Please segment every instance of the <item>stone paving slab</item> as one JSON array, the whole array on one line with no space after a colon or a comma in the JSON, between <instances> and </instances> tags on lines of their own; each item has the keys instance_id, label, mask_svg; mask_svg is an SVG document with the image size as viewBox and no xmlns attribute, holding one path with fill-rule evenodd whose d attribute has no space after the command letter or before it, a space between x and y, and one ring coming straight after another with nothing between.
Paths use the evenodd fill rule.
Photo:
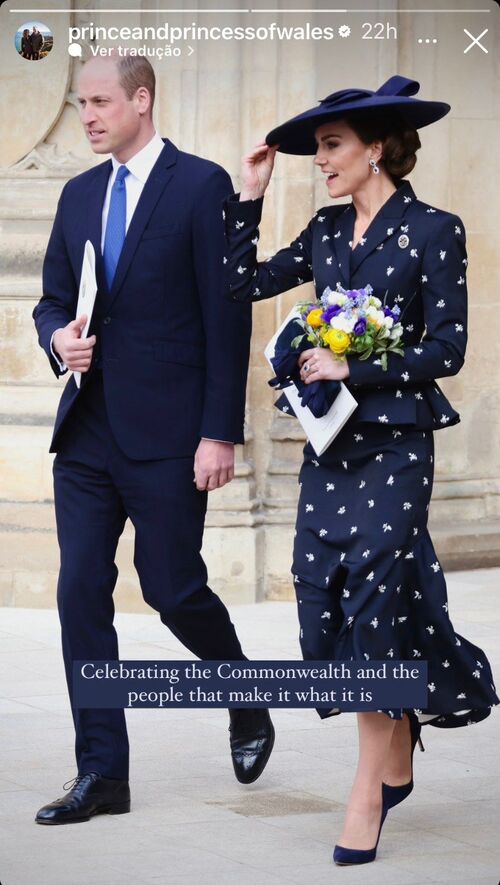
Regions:
<instances>
[{"instance_id":1,"label":"stone paving slab","mask_svg":"<svg viewBox=\"0 0 500 885\"><path fill-rule=\"evenodd\" d=\"M227 715L224 710L132 710L127 713L131 747L132 815L102 816L74 826L52 828L36 826L32 819L39 806L61 794L61 785L74 776L73 731L66 695L57 615L55 611L2 608L0 614L0 885L211 885L329 885L333 882L351 885L498 885L500 878L499 820L500 780L498 712L473 727L448 731L426 727L423 734L426 752L415 754L415 792L402 806L392 811L385 825L376 862L365 867L337 868L330 855L342 822L356 758L355 718L345 714L323 723L309 710L280 710L273 713L277 734L275 751L263 777L247 788L234 781L228 750ZM449 578L450 611L456 629L488 652L495 673L500 665L498 606L499 569L453 573ZM286 602L233 606L230 612L248 656L258 659L300 659L295 604ZM186 659L190 657L154 615L116 614L122 658Z\"/></svg>"}]
</instances>

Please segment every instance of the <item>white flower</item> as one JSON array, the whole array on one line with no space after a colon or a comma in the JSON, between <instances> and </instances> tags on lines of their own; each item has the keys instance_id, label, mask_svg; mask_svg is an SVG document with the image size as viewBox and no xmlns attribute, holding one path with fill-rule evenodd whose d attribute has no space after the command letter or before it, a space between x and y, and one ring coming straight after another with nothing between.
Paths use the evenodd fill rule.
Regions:
<instances>
[{"instance_id":1,"label":"white flower","mask_svg":"<svg viewBox=\"0 0 500 885\"><path fill-rule=\"evenodd\" d=\"M308 512L313 512L314 510L314 505L310 504L306 504L305 511Z\"/></svg>"},{"instance_id":2,"label":"white flower","mask_svg":"<svg viewBox=\"0 0 500 885\"><path fill-rule=\"evenodd\" d=\"M384 415L378 416L378 418L379 422L384 423L388 423L388 419L387 415L383 414Z\"/></svg>"},{"instance_id":3,"label":"white flower","mask_svg":"<svg viewBox=\"0 0 500 885\"><path fill-rule=\"evenodd\" d=\"M446 302L442 298L436 303L436 307L439 308L443 308L446 306Z\"/></svg>"},{"instance_id":4,"label":"white flower","mask_svg":"<svg viewBox=\"0 0 500 885\"><path fill-rule=\"evenodd\" d=\"M435 628L431 625L430 625L426 627L426 629L430 635L433 635L435 631Z\"/></svg>"},{"instance_id":5,"label":"white flower","mask_svg":"<svg viewBox=\"0 0 500 885\"><path fill-rule=\"evenodd\" d=\"M328 235L323 235L322 240L322 242L328 241L330 239Z\"/></svg>"},{"instance_id":6,"label":"white flower","mask_svg":"<svg viewBox=\"0 0 500 885\"><path fill-rule=\"evenodd\" d=\"M353 316L349 318L341 314L339 314L330 320L330 326L334 329L340 330L347 333L352 333L352 332L357 321L357 317L353 315Z\"/></svg>"},{"instance_id":7,"label":"white flower","mask_svg":"<svg viewBox=\"0 0 500 885\"><path fill-rule=\"evenodd\" d=\"M480 671L478 670L476 670L472 672L472 674L475 678L479 679L480 677Z\"/></svg>"},{"instance_id":8,"label":"white flower","mask_svg":"<svg viewBox=\"0 0 500 885\"><path fill-rule=\"evenodd\" d=\"M366 580L371 582L372 581L374 580L374 573L373 571L369 571L371 572L367 575Z\"/></svg>"},{"instance_id":9,"label":"white flower","mask_svg":"<svg viewBox=\"0 0 500 885\"><path fill-rule=\"evenodd\" d=\"M381 462L383 459L383 453L378 453L375 458L376 461Z\"/></svg>"},{"instance_id":10,"label":"white flower","mask_svg":"<svg viewBox=\"0 0 500 885\"><path fill-rule=\"evenodd\" d=\"M327 483L326 486L326 491L333 491L335 488L335 484L333 483Z\"/></svg>"},{"instance_id":11,"label":"white flower","mask_svg":"<svg viewBox=\"0 0 500 885\"><path fill-rule=\"evenodd\" d=\"M448 416L443 413L440 420L440 423L444 424L448 423L450 419L449 416Z\"/></svg>"},{"instance_id":12,"label":"white flower","mask_svg":"<svg viewBox=\"0 0 500 885\"><path fill-rule=\"evenodd\" d=\"M381 593L385 592L386 588L386 585L382 584L379 584L377 588L380 593Z\"/></svg>"},{"instance_id":13,"label":"white flower","mask_svg":"<svg viewBox=\"0 0 500 885\"><path fill-rule=\"evenodd\" d=\"M321 616L321 619L330 619L331 617L331 612L327 611L324 611Z\"/></svg>"},{"instance_id":14,"label":"white flower","mask_svg":"<svg viewBox=\"0 0 500 885\"><path fill-rule=\"evenodd\" d=\"M375 503L373 499L369 499L368 502L368 506L369 508L373 508Z\"/></svg>"},{"instance_id":15,"label":"white flower","mask_svg":"<svg viewBox=\"0 0 500 885\"><path fill-rule=\"evenodd\" d=\"M388 276L392 274L394 270L394 267L390 266L388 266L386 272L386 273Z\"/></svg>"},{"instance_id":16,"label":"white flower","mask_svg":"<svg viewBox=\"0 0 500 885\"><path fill-rule=\"evenodd\" d=\"M358 527L356 526L351 526L350 533L351 535L356 533L358 529Z\"/></svg>"},{"instance_id":17,"label":"white flower","mask_svg":"<svg viewBox=\"0 0 500 885\"><path fill-rule=\"evenodd\" d=\"M440 254L439 252L440 258L442 260L444 260L446 256L446 250L440 250Z\"/></svg>"},{"instance_id":18,"label":"white flower","mask_svg":"<svg viewBox=\"0 0 500 885\"><path fill-rule=\"evenodd\" d=\"M247 269L247 268L240 265L237 269L237 271L240 275L244 274Z\"/></svg>"},{"instance_id":19,"label":"white flower","mask_svg":"<svg viewBox=\"0 0 500 885\"><path fill-rule=\"evenodd\" d=\"M242 221L236 221L235 225L236 229L240 229L244 226L244 222Z\"/></svg>"},{"instance_id":20,"label":"white flower","mask_svg":"<svg viewBox=\"0 0 500 885\"><path fill-rule=\"evenodd\" d=\"M413 257L418 257L418 253L417 249L411 249L410 252L410 256Z\"/></svg>"},{"instance_id":21,"label":"white flower","mask_svg":"<svg viewBox=\"0 0 500 885\"><path fill-rule=\"evenodd\" d=\"M408 510L412 508L412 504L409 502L404 502L403 507L404 510Z\"/></svg>"},{"instance_id":22,"label":"white flower","mask_svg":"<svg viewBox=\"0 0 500 885\"><path fill-rule=\"evenodd\" d=\"M394 655L394 650L392 648L387 652L387 656L392 658Z\"/></svg>"},{"instance_id":23,"label":"white flower","mask_svg":"<svg viewBox=\"0 0 500 885\"><path fill-rule=\"evenodd\" d=\"M349 598L350 596L350 591L346 588L344 588L343 591L342 596L345 598Z\"/></svg>"},{"instance_id":24,"label":"white flower","mask_svg":"<svg viewBox=\"0 0 500 885\"><path fill-rule=\"evenodd\" d=\"M417 455L415 453L411 452L409 454L409 460L412 461L417 461L418 459Z\"/></svg>"},{"instance_id":25,"label":"white flower","mask_svg":"<svg viewBox=\"0 0 500 885\"><path fill-rule=\"evenodd\" d=\"M388 477L386 484L392 486L394 483L394 478L392 474Z\"/></svg>"},{"instance_id":26,"label":"white flower","mask_svg":"<svg viewBox=\"0 0 500 885\"><path fill-rule=\"evenodd\" d=\"M386 523L383 524L383 529L384 533L391 531L392 531L392 526L386 522Z\"/></svg>"},{"instance_id":27,"label":"white flower","mask_svg":"<svg viewBox=\"0 0 500 885\"><path fill-rule=\"evenodd\" d=\"M346 512L346 508L345 506L341 506L338 510L337 513L340 515L344 514Z\"/></svg>"},{"instance_id":28,"label":"white flower","mask_svg":"<svg viewBox=\"0 0 500 885\"><path fill-rule=\"evenodd\" d=\"M320 537L324 537L328 532L326 529L322 528L321 530L320 528L319 535Z\"/></svg>"},{"instance_id":29,"label":"white flower","mask_svg":"<svg viewBox=\"0 0 500 885\"><path fill-rule=\"evenodd\" d=\"M450 666L450 664L448 660L446 660L442 662L442 666L445 668L451 667Z\"/></svg>"},{"instance_id":30,"label":"white flower","mask_svg":"<svg viewBox=\"0 0 500 885\"><path fill-rule=\"evenodd\" d=\"M366 549L362 554L363 558L368 558L369 555L371 551L369 550L371 549Z\"/></svg>"},{"instance_id":31,"label":"white flower","mask_svg":"<svg viewBox=\"0 0 500 885\"><path fill-rule=\"evenodd\" d=\"M463 285L465 284L465 280L462 276L457 280L457 284L459 285Z\"/></svg>"},{"instance_id":32,"label":"white flower","mask_svg":"<svg viewBox=\"0 0 500 885\"><path fill-rule=\"evenodd\" d=\"M430 692L434 692L436 688L435 683L432 682L428 684L428 688Z\"/></svg>"},{"instance_id":33,"label":"white flower","mask_svg":"<svg viewBox=\"0 0 500 885\"><path fill-rule=\"evenodd\" d=\"M432 570L436 573L440 571L440 565L438 561L437 561L431 564L431 566Z\"/></svg>"},{"instance_id":34,"label":"white flower","mask_svg":"<svg viewBox=\"0 0 500 885\"><path fill-rule=\"evenodd\" d=\"M359 486L358 486L360 490L366 486L366 482L365 480L361 480Z\"/></svg>"},{"instance_id":35,"label":"white flower","mask_svg":"<svg viewBox=\"0 0 500 885\"><path fill-rule=\"evenodd\" d=\"M304 260L302 256L294 256L294 260L296 263L300 263Z\"/></svg>"},{"instance_id":36,"label":"white flower","mask_svg":"<svg viewBox=\"0 0 500 885\"><path fill-rule=\"evenodd\" d=\"M410 375L409 377L409 373L405 371L401 375L402 379L406 382L409 381Z\"/></svg>"},{"instance_id":37,"label":"white flower","mask_svg":"<svg viewBox=\"0 0 500 885\"><path fill-rule=\"evenodd\" d=\"M377 628L379 623L377 618L375 616L370 622L370 624L374 627L372 628Z\"/></svg>"},{"instance_id":38,"label":"white flower","mask_svg":"<svg viewBox=\"0 0 500 885\"><path fill-rule=\"evenodd\" d=\"M315 559L315 557L313 553L307 553L306 556L307 560L310 562L314 561Z\"/></svg>"},{"instance_id":39,"label":"white flower","mask_svg":"<svg viewBox=\"0 0 500 885\"><path fill-rule=\"evenodd\" d=\"M463 325L461 324L456 323L455 326L455 331L458 332L463 332Z\"/></svg>"}]
</instances>

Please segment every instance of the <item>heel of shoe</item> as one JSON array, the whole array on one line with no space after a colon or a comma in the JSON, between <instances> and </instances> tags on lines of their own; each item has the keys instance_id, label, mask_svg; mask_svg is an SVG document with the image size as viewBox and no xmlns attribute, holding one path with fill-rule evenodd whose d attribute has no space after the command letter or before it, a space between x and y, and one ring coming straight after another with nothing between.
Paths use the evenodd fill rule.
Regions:
<instances>
[{"instance_id":1,"label":"heel of shoe","mask_svg":"<svg viewBox=\"0 0 500 885\"><path fill-rule=\"evenodd\" d=\"M425 748L423 744L422 740L420 736L418 736L417 741L419 745L420 751L423 752L425 751Z\"/></svg>"},{"instance_id":2,"label":"heel of shoe","mask_svg":"<svg viewBox=\"0 0 500 885\"><path fill-rule=\"evenodd\" d=\"M126 801L120 802L115 803L109 807L108 812L110 814L122 814L129 813L131 808L131 804L130 799Z\"/></svg>"}]
</instances>

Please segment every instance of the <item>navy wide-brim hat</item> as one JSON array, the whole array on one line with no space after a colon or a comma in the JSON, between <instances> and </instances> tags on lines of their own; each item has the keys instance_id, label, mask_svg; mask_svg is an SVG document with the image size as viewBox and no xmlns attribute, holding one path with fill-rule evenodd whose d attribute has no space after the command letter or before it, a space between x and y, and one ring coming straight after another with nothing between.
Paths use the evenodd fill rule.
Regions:
<instances>
[{"instance_id":1,"label":"navy wide-brim hat","mask_svg":"<svg viewBox=\"0 0 500 885\"><path fill-rule=\"evenodd\" d=\"M410 126L417 129L430 124L444 117L450 110L450 106L444 102L428 101L412 98L420 89L419 82L396 75L387 80L376 92L362 89L347 89L331 94L321 101L319 105L302 113L274 129L266 137L266 143L270 146L279 145L278 150L283 153L299 155L315 154L318 148L313 134L319 126L331 120L340 118L349 113L375 109L395 111Z\"/></svg>"}]
</instances>

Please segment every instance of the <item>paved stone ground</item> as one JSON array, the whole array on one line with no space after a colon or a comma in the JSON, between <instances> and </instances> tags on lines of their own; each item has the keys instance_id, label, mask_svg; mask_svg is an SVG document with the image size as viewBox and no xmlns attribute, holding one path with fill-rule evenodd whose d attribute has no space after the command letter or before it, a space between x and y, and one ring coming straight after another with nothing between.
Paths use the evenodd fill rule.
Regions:
<instances>
[{"instance_id":1,"label":"paved stone ground","mask_svg":"<svg viewBox=\"0 0 500 885\"><path fill-rule=\"evenodd\" d=\"M74 777L73 732L65 691L57 616L52 610L0 609L0 880L3 885L199 885L322 885L330 882L369 885L447 885L497 885L500 878L499 810L500 782L498 711L481 724L450 731L425 727L426 754L416 753L414 794L399 808L392 811L385 825L376 862L365 867L338 868L332 864L331 851L342 822L356 755L355 716L345 714L323 723L309 710L275 711L276 747L265 773L255 785L244 788L234 780L227 745L227 713L221 710L137 711L127 712L132 750L131 775L133 814L120 816L102 816L78 825L53 828L35 826L33 816L39 806L61 794L62 783ZM500 661L498 588L500 569L451 574L449 581L450 610L456 630L485 649L497 674ZM300 658L294 605L290 603L233 606L232 616L249 657L264 659ZM188 656L154 615L117 614L122 658L180 659Z\"/></svg>"}]
</instances>

